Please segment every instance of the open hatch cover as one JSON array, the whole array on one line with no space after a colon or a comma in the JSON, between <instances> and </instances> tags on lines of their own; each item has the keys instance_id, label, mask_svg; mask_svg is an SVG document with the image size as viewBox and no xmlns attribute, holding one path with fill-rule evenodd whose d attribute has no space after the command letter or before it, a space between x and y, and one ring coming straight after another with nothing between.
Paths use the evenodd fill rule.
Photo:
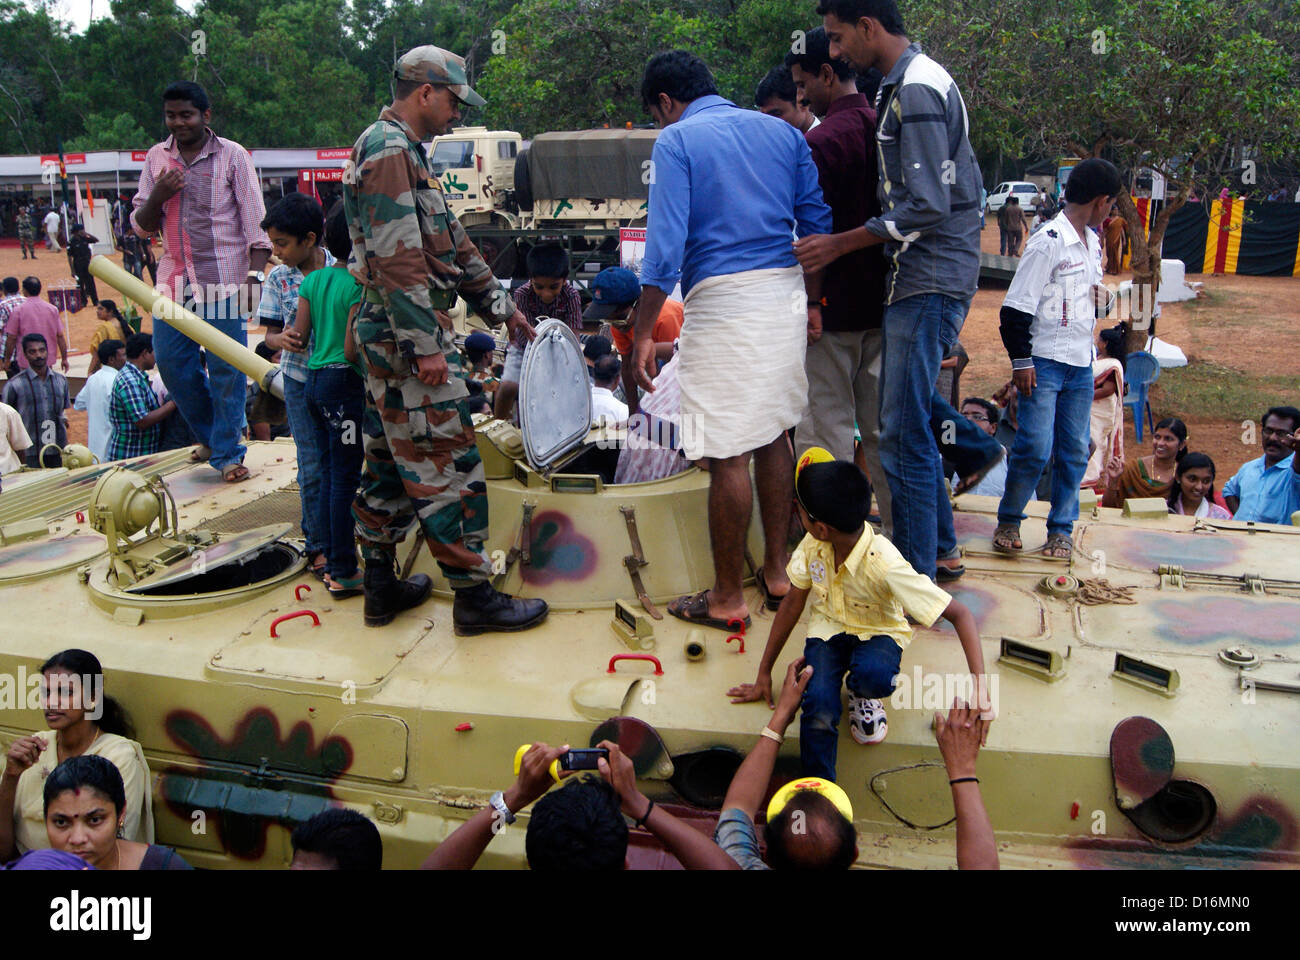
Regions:
<instances>
[{"instance_id":1,"label":"open hatch cover","mask_svg":"<svg viewBox=\"0 0 1300 960\"><path fill-rule=\"evenodd\" d=\"M249 558L287 534L293 525L286 523L281 523L259 527L224 537L217 543L197 550L185 559L161 569L126 588L124 592L131 593L147 592L182 581L210 573L217 568Z\"/></svg>"},{"instance_id":2,"label":"open hatch cover","mask_svg":"<svg viewBox=\"0 0 1300 960\"><path fill-rule=\"evenodd\" d=\"M520 422L525 452L530 465L537 470L544 470L565 454L584 442L590 430L592 417L592 395L583 349L576 335L565 322L554 318L540 318L536 337L526 348L520 382Z\"/></svg>"}]
</instances>

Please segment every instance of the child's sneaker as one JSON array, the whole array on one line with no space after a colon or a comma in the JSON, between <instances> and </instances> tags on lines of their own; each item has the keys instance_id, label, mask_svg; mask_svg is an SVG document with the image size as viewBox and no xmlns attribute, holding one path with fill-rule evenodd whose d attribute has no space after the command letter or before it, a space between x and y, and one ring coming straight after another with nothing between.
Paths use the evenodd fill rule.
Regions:
<instances>
[{"instance_id":1,"label":"child's sneaker","mask_svg":"<svg viewBox=\"0 0 1300 960\"><path fill-rule=\"evenodd\" d=\"M887 718L881 700L849 695L849 710L850 730L854 740L860 744L872 744L881 742L886 738L888 730Z\"/></svg>"}]
</instances>

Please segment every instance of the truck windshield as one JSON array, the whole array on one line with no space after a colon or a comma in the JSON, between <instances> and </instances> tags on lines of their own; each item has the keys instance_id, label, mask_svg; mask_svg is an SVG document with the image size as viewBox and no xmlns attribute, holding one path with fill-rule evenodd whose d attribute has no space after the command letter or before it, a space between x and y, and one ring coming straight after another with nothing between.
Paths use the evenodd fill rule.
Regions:
<instances>
[{"instance_id":1,"label":"truck windshield","mask_svg":"<svg viewBox=\"0 0 1300 960\"><path fill-rule=\"evenodd\" d=\"M474 165L474 141L440 141L435 144L430 160L431 167L434 174L438 175L448 170L470 167Z\"/></svg>"}]
</instances>

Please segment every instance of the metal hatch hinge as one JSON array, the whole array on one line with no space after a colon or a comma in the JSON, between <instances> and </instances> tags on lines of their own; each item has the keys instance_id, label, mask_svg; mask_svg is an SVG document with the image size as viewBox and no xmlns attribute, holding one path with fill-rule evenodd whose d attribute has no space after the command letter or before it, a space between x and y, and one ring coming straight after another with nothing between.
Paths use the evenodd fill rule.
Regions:
<instances>
[{"instance_id":1,"label":"metal hatch hinge","mask_svg":"<svg viewBox=\"0 0 1300 960\"><path fill-rule=\"evenodd\" d=\"M623 562L628 572L636 595L645 610L656 620L662 620L663 616L650 598L640 575L640 569L648 565L648 561L645 559L636 524L635 508L630 506L620 506L620 511L625 519L632 553L624 557Z\"/></svg>"},{"instance_id":2,"label":"metal hatch hinge","mask_svg":"<svg viewBox=\"0 0 1300 960\"><path fill-rule=\"evenodd\" d=\"M510 548L506 556L504 567L496 577L496 581L498 585L504 582L516 560L521 561L521 565L530 565L531 535L531 523L536 504L532 501L524 501L522 505L520 528L515 541Z\"/></svg>"}]
</instances>

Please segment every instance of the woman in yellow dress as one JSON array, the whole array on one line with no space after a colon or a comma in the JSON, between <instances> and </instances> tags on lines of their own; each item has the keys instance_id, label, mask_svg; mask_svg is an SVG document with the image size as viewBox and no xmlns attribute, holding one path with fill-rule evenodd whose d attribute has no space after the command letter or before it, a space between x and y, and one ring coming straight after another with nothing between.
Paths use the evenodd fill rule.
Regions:
<instances>
[{"instance_id":1,"label":"woman in yellow dress","mask_svg":"<svg viewBox=\"0 0 1300 960\"><path fill-rule=\"evenodd\" d=\"M98 357L97 350L100 343L110 339L120 339L124 344L133 332L113 300L101 300L96 307L97 316L100 322L92 336L89 347L91 361L87 376L95 373L102 365Z\"/></svg>"},{"instance_id":2,"label":"woman in yellow dress","mask_svg":"<svg viewBox=\"0 0 1300 960\"><path fill-rule=\"evenodd\" d=\"M47 778L60 763L72 757L86 755L101 756L115 764L123 779L126 801L122 818L124 839L149 844L154 838L150 771L140 746L131 736L129 721L118 703L103 693L103 670L96 656L84 650L70 649L54 655L41 667L45 719L51 729L17 739L10 745L0 781L0 862L5 862L32 849L48 848L43 788Z\"/></svg>"}]
</instances>

